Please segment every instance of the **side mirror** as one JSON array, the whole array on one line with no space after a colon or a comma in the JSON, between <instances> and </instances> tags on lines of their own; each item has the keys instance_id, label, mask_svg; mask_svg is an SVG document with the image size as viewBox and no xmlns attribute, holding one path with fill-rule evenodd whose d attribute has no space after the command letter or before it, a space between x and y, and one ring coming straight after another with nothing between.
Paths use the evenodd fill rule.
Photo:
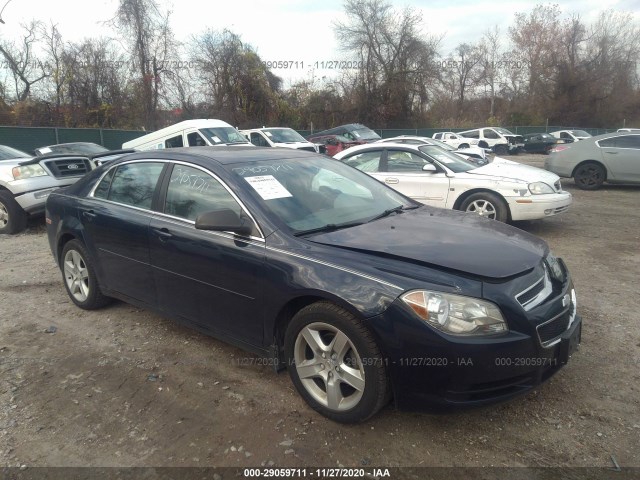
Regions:
<instances>
[{"instance_id":1,"label":"side mirror","mask_svg":"<svg viewBox=\"0 0 640 480\"><path fill-rule=\"evenodd\" d=\"M221 210L205 212L199 215L196 219L195 224L195 228L200 230L221 231L229 231L241 235L249 236L252 232L252 226L248 223L249 219L240 217L237 213L229 209L221 209Z\"/></svg>"},{"instance_id":2,"label":"side mirror","mask_svg":"<svg viewBox=\"0 0 640 480\"><path fill-rule=\"evenodd\" d=\"M430 163L429 164L425 164L422 168L422 171L429 172L436 172L437 170L436 166Z\"/></svg>"}]
</instances>

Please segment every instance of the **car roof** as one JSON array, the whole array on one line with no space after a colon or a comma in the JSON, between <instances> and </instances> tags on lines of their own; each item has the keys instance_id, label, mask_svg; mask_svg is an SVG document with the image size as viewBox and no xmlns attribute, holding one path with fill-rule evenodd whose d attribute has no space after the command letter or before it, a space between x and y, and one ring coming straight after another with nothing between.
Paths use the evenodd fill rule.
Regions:
<instances>
[{"instance_id":1,"label":"car roof","mask_svg":"<svg viewBox=\"0 0 640 480\"><path fill-rule=\"evenodd\" d=\"M283 159L296 159L313 158L318 157L318 154L302 150L281 148L246 146L203 146L199 147L188 147L164 149L150 150L143 151L132 154L126 156L126 161L143 159L148 160L158 159L175 160L213 160L222 165Z\"/></svg>"},{"instance_id":2,"label":"car roof","mask_svg":"<svg viewBox=\"0 0 640 480\"><path fill-rule=\"evenodd\" d=\"M414 150L418 150L418 147L423 146L438 146L436 145L425 145L427 144L419 145L411 144L395 142L375 142L354 146L340 152L337 155L352 153L356 151L371 149L376 149L393 147L400 148L408 148Z\"/></svg>"}]
</instances>

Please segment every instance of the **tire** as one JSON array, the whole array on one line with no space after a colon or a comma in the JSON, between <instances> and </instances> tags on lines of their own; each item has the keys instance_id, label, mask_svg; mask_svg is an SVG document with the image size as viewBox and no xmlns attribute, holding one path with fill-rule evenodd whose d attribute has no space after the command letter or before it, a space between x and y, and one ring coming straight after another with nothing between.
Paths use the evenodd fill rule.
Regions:
<instances>
[{"instance_id":1,"label":"tire","mask_svg":"<svg viewBox=\"0 0 640 480\"><path fill-rule=\"evenodd\" d=\"M71 240L63 247L60 263L64 285L70 298L74 304L83 309L88 310L92 310L100 308L110 303L111 299L102 293L96 279L95 270L83 244L77 240Z\"/></svg>"},{"instance_id":2,"label":"tire","mask_svg":"<svg viewBox=\"0 0 640 480\"><path fill-rule=\"evenodd\" d=\"M10 192L2 190L0 193L0 234L13 234L18 233L26 228L27 220L27 215L26 213L15 200L13 196Z\"/></svg>"},{"instance_id":3,"label":"tire","mask_svg":"<svg viewBox=\"0 0 640 480\"><path fill-rule=\"evenodd\" d=\"M489 146L487 142L483 140L480 140L478 143L478 147L483 148L489 148Z\"/></svg>"},{"instance_id":4,"label":"tire","mask_svg":"<svg viewBox=\"0 0 640 480\"><path fill-rule=\"evenodd\" d=\"M508 153L508 149L506 145L498 145L494 147L494 152L495 150L496 155L505 155Z\"/></svg>"},{"instance_id":5,"label":"tire","mask_svg":"<svg viewBox=\"0 0 640 480\"><path fill-rule=\"evenodd\" d=\"M460 145L459 144L458 149L469 148L469 144L464 143Z\"/></svg>"},{"instance_id":6,"label":"tire","mask_svg":"<svg viewBox=\"0 0 640 480\"><path fill-rule=\"evenodd\" d=\"M508 207L504 200L495 194L488 192L480 192L471 195L465 199L461 205L460 210L468 212L472 212L484 217L496 220L503 222L507 222L508 218Z\"/></svg>"},{"instance_id":7,"label":"tire","mask_svg":"<svg viewBox=\"0 0 640 480\"><path fill-rule=\"evenodd\" d=\"M355 423L364 421L371 417L389 402L391 393L384 360L376 343L371 334L357 318L342 308L328 302L318 302L305 307L294 316L286 331L284 343L288 372L297 391L312 408L332 420L343 423ZM336 343L340 346L334 351Z\"/></svg>"},{"instance_id":8,"label":"tire","mask_svg":"<svg viewBox=\"0 0 640 480\"><path fill-rule=\"evenodd\" d=\"M605 179L605 170L600 164L593 162L587 162L577 167L574 174L574 181L579 188L585 190L596 190L601 187Z\"/></svg>"}]
</instances>

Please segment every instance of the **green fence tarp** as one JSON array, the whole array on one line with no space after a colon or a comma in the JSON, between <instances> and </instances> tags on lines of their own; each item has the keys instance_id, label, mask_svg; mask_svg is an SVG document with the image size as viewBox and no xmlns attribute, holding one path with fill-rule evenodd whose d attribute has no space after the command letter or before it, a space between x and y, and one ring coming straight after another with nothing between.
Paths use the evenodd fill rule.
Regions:
<instances>
[{"instance_id":1,"label":"green fence tarp","mask_svg":"<svg viewBox=\"0 0 640 480\"><path fill-rule=\"evenodd\" d=\"M148 133L144 131L76 128L40 127L14 127L0 126L0 145L6 145L30 153L37 148L60 143L81 142L93 142L111 150L121 149L123 143Z\"/></svg>"}]
</instances>

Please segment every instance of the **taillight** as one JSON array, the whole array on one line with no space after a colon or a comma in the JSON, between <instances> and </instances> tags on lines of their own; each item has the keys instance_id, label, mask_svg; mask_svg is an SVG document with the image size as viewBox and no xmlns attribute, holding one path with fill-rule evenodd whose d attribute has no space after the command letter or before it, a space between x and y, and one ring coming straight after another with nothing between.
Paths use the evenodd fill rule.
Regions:
<instances>
[{"instance_id":1,"label":"taillight","mask_svg":"<svg viewBox=\"0 0 640 480\"><path fill-rule=\"evenodd\" d=\"M569 148L568 146L564 145L559 145L557 146L556 146L549 151L552 153L556 153L560 152Z\"/></svg>"}]
</instances>

